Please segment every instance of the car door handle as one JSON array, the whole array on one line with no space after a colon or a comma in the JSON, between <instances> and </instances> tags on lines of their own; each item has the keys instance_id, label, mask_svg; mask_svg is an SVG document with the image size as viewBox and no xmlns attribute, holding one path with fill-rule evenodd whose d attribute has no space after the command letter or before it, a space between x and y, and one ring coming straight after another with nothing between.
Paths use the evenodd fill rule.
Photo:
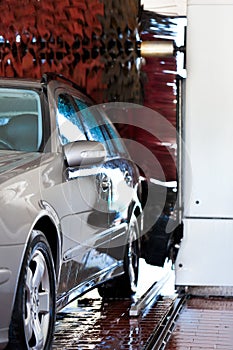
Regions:
<instances>
[{"instance_id":1,"label":"car door handle","mask_svg":"<svg viewBox=\"0 0 233 350\"><path fill-rule=\"evenodd\" d=\"M101 188L103 192L107 192L111 186L111 183L109 178L107 177L103 179L102 180L100 183Z\"/></svg>"},{"instance_id":2,"label":"car door handle","mask_svg":"<svg viewBox=\"0 0 233 350\"><path fill-rule=\"evenodd\" d=\"M97 180L98 186L101 192L105 192L109 191L109 190L111 186L111 180L106 174L102 173L100 173L99 175L98 173Z\"/></svg>"},{"instance_id":3,"label":"car door handle","mask_svg":"<svg viewBox=\"0 0 233 350\"><path fill-rule=\"evenodd\" d=\"M127 185L130 186L132 185L132 177L129 173L128 171L125 171L124 175L124 179Z\"/></svg>"}]
</instances>

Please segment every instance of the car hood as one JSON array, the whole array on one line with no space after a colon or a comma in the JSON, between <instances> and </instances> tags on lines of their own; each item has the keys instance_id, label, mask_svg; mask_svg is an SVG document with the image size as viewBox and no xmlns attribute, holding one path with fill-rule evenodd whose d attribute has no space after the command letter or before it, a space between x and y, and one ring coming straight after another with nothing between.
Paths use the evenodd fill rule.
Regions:
<instances>
[{"instance_id":1,"label":"car hood","mask_svg":"<svg viewBox=\"0 0 233 350\"><path fill-rule=\"evenodd\" d=\"M40 162L41 154L39 153L16 152L11 151L0 151L0 183L6 181L11 178L28 170L35 167Z\"/></svg>"}]
</instances>

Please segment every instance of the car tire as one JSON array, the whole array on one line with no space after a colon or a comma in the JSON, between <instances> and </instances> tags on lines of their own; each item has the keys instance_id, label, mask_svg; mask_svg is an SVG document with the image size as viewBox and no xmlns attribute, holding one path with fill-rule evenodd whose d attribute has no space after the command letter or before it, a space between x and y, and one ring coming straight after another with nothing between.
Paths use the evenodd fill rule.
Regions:
<instances>
[{"instance_id":1,"label":"car tire","mask_svg":"<svg viewBox=\"0 0 233 350\"><path fill-rule=\"evenodd\" d=\"M138 225L137 221L134 216L129 225L128 232L128 242L125 248L124 261L124 274L117 277L99 286L98 289L100 296L106 299L113 299L124 298L124 299L132 297L136 292L138 278L139 266L139 262L140 246Z\"/></svg>"},{"instance_id":2,"label":"car tire","mask_svg":"<svg viewBox=\"0 0 233 350\"><path fill-rule=\"evenodd\" d=\"M53 336L55 319L55 277L53 260L51 251L47 240L45 236L42 232L33 230L30 239L23 262L19 280L9 333L9 343L7 349L21 350L30 349L38 349L47 350L51 349L51 345Z\"/></svg>"}]
</instances>

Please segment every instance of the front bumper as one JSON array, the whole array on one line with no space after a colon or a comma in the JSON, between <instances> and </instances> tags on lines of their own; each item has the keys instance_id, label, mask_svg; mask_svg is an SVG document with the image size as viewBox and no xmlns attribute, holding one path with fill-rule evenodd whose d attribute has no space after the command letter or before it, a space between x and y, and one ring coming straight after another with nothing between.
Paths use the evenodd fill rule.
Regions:
<instances>
[{"instance_id":1,"label":"front bumper","mask_svg":"<svg viewBox=\"0 0 233 350\"><path fill-rule=\"evenodd\" d=\"M11 316L13 308L16 291L17 284L24 252L25 248L25 245L11 245L9 246L0 246L0 303L1 307L0 318L0 349L4 348L8 341L8 331L11 319Z\"/></svg>"}]
</instances>

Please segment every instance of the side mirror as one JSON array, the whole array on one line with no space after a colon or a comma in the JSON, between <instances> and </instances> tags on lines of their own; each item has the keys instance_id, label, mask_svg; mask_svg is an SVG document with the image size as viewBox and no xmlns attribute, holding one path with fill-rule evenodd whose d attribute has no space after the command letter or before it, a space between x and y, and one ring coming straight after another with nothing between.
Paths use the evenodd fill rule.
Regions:
<instances>
[{"instance_id":1,"label":"side mirror","mask_svg":"<svg viewBox=\"0 0 233 350\"><path fill-rule=\"evenodd\" d=\"M100 163L105 160L106 156L106 150L103 144L99 142L93 141L75 141L64 145L63 149L65 158L69 167L75 167L87 165L92 165Z\"/></svg>"}]
</instances>

